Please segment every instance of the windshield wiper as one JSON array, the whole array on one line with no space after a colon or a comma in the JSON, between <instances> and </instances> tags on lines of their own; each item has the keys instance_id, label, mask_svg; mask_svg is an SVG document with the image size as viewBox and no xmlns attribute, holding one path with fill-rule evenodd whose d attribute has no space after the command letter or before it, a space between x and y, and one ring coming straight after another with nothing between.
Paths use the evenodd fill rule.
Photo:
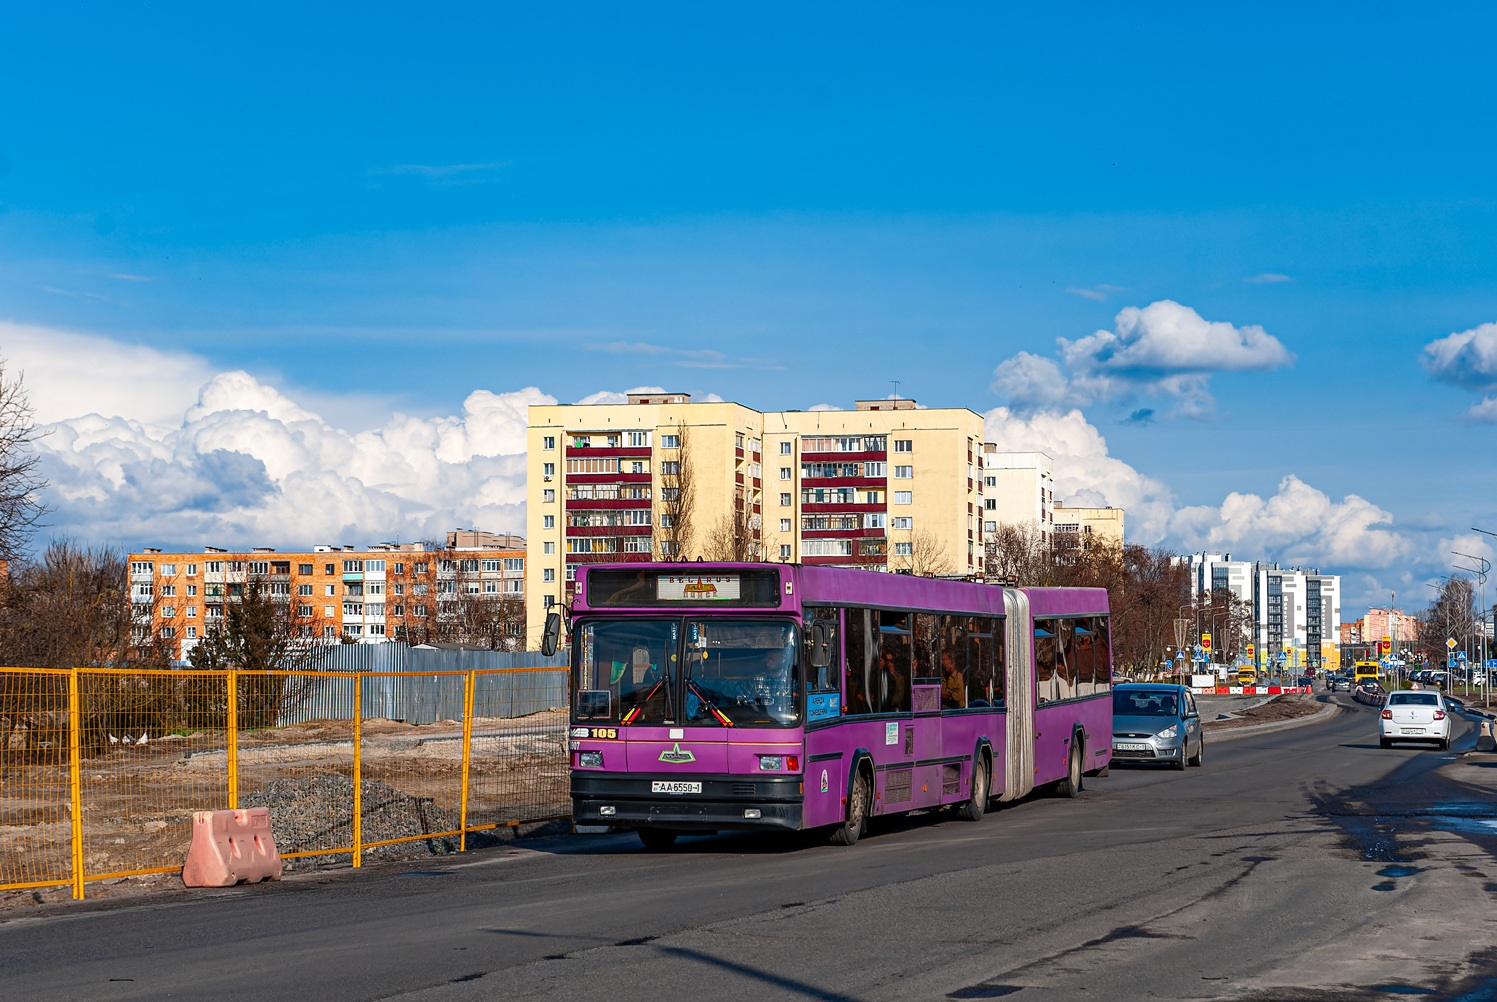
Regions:
<instances>
[{"instance_id":1,"label":"windshield wiper","mask_svg":"<svg viewBox=\"0 0 1497 1002\"><path fill-rule=\"evenodd\" d=\"M668 677L663 677L652 688L643 700L629 711L621 721L621 725L630 725L643 709L654 697L668 681ZM670 718L669 690L666 690L666 718Z\"/></svg>"},{"instance_id":2,"label":"windshield wiper","mask_svg":"<svg viewBox=\"0 0 1497 1002\"><path fill-rule=\"evenodd\" d=\"M687 684L690 691L694 693L714 716L725 726L730 727L734 726L733 721L724 714L713 702L694 681L688 680Z\"/></svg>"}]
</instances>

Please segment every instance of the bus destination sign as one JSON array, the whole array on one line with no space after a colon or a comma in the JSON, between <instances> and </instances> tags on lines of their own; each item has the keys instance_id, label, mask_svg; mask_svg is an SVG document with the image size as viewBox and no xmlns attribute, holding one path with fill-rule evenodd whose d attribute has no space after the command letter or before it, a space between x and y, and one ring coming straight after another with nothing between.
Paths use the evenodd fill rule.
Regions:
<instances>
[{"instance_id":1,"label":"bus destination sign","mask_svg":"<svg viewBox=\"0 0 1497 1002\"><path fill-rule=\"evenodd\" d=\"M664 601L695 602L739 601L741 597L740 577L736 574L662 574L657 579L657 600Z\"/></svg>"}]
</instances>

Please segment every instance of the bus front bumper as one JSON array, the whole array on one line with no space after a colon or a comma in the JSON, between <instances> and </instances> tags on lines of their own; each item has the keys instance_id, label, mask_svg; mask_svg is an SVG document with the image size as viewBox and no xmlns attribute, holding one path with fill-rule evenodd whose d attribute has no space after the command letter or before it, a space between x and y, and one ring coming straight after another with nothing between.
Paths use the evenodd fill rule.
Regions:
<instances>
[{"instance_id":1,"label":"bus front bumper","mask_svg":"<svg viewBox=\"0 0 1497 1002\"><path fill-rule=\"evenodd\" d=\"M578 770L571 773L571 792L574 823L581 825L611 825L626 828L656 828L675 831L755 830L766 828L796 830L802 828L803 780L802 775L758 775L614 773ZM683 788L694 792L664 793L657 790Z\"/></svg>"}]
</instances>

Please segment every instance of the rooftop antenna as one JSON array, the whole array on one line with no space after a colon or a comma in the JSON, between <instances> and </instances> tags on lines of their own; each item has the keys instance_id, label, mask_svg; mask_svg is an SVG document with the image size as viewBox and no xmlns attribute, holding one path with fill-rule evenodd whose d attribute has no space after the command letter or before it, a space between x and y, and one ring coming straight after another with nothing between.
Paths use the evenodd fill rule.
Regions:
<instances>
[{"instance_id":1,"label":"rooftop antenna","mask_svg":"<svg viewBox=\"0 0 1497 1002\"><path fill-rule=\"evenodd\" d=\"M901 399L899 395L899 389L901 381L897 379L891 380L890 381L894 386L894 393L892 399Z\"/></svg>"}]
</instances>

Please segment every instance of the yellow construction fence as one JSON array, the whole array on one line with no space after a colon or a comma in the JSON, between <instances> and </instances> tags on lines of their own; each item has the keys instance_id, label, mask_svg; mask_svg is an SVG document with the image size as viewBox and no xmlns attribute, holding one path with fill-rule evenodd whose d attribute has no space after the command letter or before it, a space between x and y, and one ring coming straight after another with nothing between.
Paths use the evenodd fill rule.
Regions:
<instances>
[{"instance_id":1,"label":"yellow construction fence","mask_svg":"<svg viewBox=\"0 0 1497 1002\"><path fill-rule=\"evenodd\" d=\"M122 671L0 668L0 890L66 885L81 899L88 881L179 870L189 844L194 811L267 805L283 858L346 854L354 867L371 855L399 853L401 844L425 840L431 852L465 851L473 833L570 815L564 675L552 667L427 673Z\"/></svg>"}]
</instances>

